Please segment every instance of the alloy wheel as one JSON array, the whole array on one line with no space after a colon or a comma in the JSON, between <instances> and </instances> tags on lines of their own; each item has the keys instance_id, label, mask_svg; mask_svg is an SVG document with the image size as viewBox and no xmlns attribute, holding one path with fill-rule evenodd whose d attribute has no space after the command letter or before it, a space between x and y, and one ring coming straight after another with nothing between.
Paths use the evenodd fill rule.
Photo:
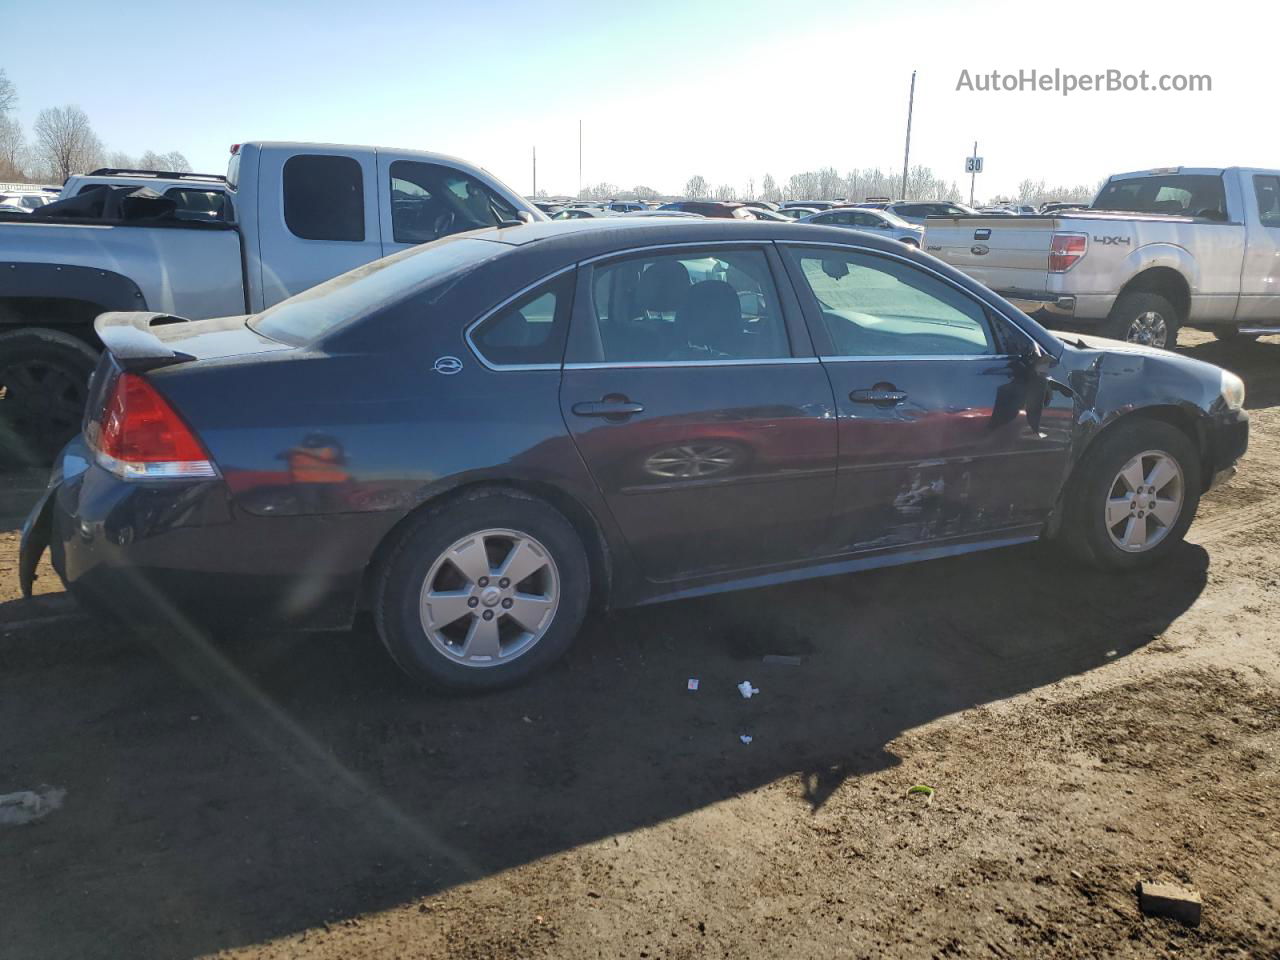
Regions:
<instances>
[{"instance_id":1,"label":"alloy wheel","mask_svg":"<svg viewBox=\"0 0 1280 960\"><path fill-rule=\"evenodd\" d=\"M560 576L551 553L533 537L511 529L487 529L457 540L436 559L423 582L420 597L420 615L423 631L433 646L451 660L464 666L482 668L509 662L529 652L547 632L554 620L560 597Z\"/></svg>"},{"instance_id":2,"label":"alloy wheel","mask_svg":"<svg viewBox=\"0 0 1280 960\"><path fill-rule=\"evenodd\" d=\"M1183 474L1178 462L1167 453L1157 450L1149 450L1135 456L1127 462L1114 479L1104 506L1106 527L1114 545L1125 552L1140 553L1153 548L1167 536L1181 515L1185 497Z\"/></svg>"},{"instance_id":3,"label":"alloy wheel","mask_svg":"<svg viewBox=\"0 0 1280 960\"><path fill-rule=\"evenodd\" d=\"M1158 311L1145 311L1137 316L1126 331L1125 340L1133 343L1160 348L1165 348L1168 340L1168 326L1164 318Z\"/></svg>"}]
</instances>

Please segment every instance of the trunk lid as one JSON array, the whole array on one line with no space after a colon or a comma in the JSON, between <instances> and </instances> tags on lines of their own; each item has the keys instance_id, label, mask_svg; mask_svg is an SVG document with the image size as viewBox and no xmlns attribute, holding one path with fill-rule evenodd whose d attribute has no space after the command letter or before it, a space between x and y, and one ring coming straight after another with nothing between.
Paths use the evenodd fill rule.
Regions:
<instances>
[{"instance_id":1,"label":"trunk lid","mask_svg":"<svg viewBox=\"0 0 1280 960\"><path fill-rule=\"evenodd\" d=\"M929 218L926 223L924 249L994 290L1004 293L1015 292L1043 294L1047 291L1048 261L1052 237L1060 222L1054 217L992 217Z\"/></svg>"}]
</instances>

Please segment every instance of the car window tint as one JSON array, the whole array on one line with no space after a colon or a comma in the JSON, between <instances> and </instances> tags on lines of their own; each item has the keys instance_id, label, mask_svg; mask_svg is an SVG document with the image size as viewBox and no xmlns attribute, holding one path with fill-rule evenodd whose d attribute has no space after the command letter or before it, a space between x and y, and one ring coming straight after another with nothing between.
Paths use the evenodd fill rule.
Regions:
<instances>
[{"instance_id":1,"label":"car window tint","mask_svg":"<svg viewBox=\"0 0 1280 960\"><path fill-rule=\"evenodd\" d=\"M959 290L908 263L844 250L790 250L819 305L824 325L837 356L859 357L988 355L996 352L985 307Z\"/></svg>"},{"instance_id":2,"label":"car window tint","mask_svg":"<svg viewBox=\"0 0 1280 960\"><path fill-rule=\"evenodd\" d=\"M164 194L177 202L177 214L184 219L195 219L216 221L228 219L226 197L222 191L201 190L188 188L169 188Z\"/></svg>"},{"instance_id":3,"label":"car window tint","mask_svg":"<svg viewBox=\"0 0 1280 960\"><path fill-rule=\"evenodd\" d=\"M573 273L569 273L530 293L486 318L470 334L473 347L490 363L500 365L559 364L563 357L564 340L567 327L567 305L571 295Z\"/></svg>"},{"instance_id":4,"label":"car window tint","mask_svg":"<svg viewBox=\"0 0 1280 960\"><path fill-rule=\"evenodd\" d=\"M446 235L519 219L513 206L477 179L450 167L432 163L398 160L390 165L391 216L393 241L400 243L427 243Z\"/></svg>"},{"instance_id":5,"label":"car window tint","mask_svg":"<svg viewBox=\"0 0 1280 960\"><path fill-rule=\"evenodd\" d=\"M648 362L763 359L790 356L789 345L771 273L764 253L758 250L727 250L632 257L595 268L591 314L598 332L598 358L607 362Z\"/></svg>"},{"instance_id":6,"label":"car window tint","mask_svg":"<svg viewBox=\"0 0 1280 960\"><path fill-rule=\"evenodd\" d=\"M1217 175L1193 174L1174 174L1162 176L1142 176L1109 181L1103 188L1093 205L1094 209L1132 212L1199 215L1215 216L1225 218L1226 204L1222 177Z\"/></svg>"},{"instance_id":7,"label":"car window tint","mask_svg":"<svg viewBox=\"0 0 1280 960\"><path fill-rule=\"evenodd\" d=\"M1280 227L1280 176L1268 176L1258 175L1253 178L1258 208L1259 217L1263 225L1269 227Z\"/></svg>"},{"instance_id":8,"label":"car window tint","mask_svg":"<svg viewBox=\"0 0 1280 960\"><path fill-rule=\"evenodd\" d=\"M362 171L358 162L352 157L302 154L291 157L284 163L283 176L284 215L288 229L298 238L331 241L363 241L365 233Z\"/></svg>"}]
</instances>

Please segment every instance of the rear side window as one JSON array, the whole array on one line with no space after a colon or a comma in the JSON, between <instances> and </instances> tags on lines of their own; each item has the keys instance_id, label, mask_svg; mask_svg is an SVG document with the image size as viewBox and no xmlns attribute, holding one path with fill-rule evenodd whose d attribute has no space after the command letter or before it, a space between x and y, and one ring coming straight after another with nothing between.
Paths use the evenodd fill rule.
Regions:
<instances>
[{"instance_id":1,"label":"rear side window","mask_svg":"<svg viewBox=\"0 0 1280 960\"><path fill-rule=\"evenodd\" d=\"M286 224L291 233L302 239L330 241L363 241L365 236L364 223L363 178L360 164L352 157L323 155L295 155L285 162L283 174L284 213Z\"/></svg>"},{"instance_id":2,"label":"rear side window","mask_svg":"<svg viewBox=\"0 0 1280 960\"><path fill-rule=\"evenodd\" d=\"M1280 176L1273 176L1255 175L1254 180L1254 187L1257 200L1259 217L1262 225L1269 227L1280 227Z\"/></svg>"},{"instance_id":3,"label":"rear side window","mask_svg":"<svg viewBox=\"0 0 1280 960\"><path fill-rule=\"evenodd\" d=\"M178 215L186 219L196 219L214 221L230 220L226 195L223 191L203 190L188 188L172 188L166 191L165 195L175 200L178 206Z\"/></svg>"},{"instance_id":4,"label":"rear side window","mask_svg":"<svg viewBox=\"0 0 1280 960\"><path fill-rule=\"evenodd\" d=\"M483 359L496 366L558 365L562 362L574 273L571 271L495 312L470 331L469 336L473 347Z\"/></svg>"},{"instance_id":5,"label":"rear side window","mask_svg":"<svg viewBox=\"0 0 1280 960\"><path fill-rule=\"evenodd\" d=\"M1093 209L1129 212L1199 216L1221 219L1226 219L1225 193L1221 175L1175 174L1163 176L1142 176L1109 181L1103 188L1093 205Z\"/></svg>"},{"instance_id":6,"label":"rear side window","mask_svg":"<svg viewBox=\"0 0 1280 960\"><path fill-rule=\"evenodd\" d=\"M997 352L985 307L962 292L908 263L847 250L820 250L808 248L790 250L818 304L824 327L837 357L930 357L991 355Z\"/></svg>"}]
</instances>

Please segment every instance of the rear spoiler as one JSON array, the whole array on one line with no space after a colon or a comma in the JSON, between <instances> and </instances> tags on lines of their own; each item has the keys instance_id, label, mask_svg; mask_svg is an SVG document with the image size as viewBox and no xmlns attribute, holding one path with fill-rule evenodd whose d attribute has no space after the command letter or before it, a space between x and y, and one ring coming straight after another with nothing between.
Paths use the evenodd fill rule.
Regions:
<instances>
[{"instance_id":1,"label":"rear spoiler","mask_svg":"<svg viewBox=\"0 0 1280 960\"><path fill-rule=\"evenodd\" d=\"M94 320L94 329L106 348L117 360L124 369L142 371L194 360L194 356L174 350L152 331L152 327L191 322L186 318L157 312L108 312L100 315Z\"/></svg>"}]
</instances>

